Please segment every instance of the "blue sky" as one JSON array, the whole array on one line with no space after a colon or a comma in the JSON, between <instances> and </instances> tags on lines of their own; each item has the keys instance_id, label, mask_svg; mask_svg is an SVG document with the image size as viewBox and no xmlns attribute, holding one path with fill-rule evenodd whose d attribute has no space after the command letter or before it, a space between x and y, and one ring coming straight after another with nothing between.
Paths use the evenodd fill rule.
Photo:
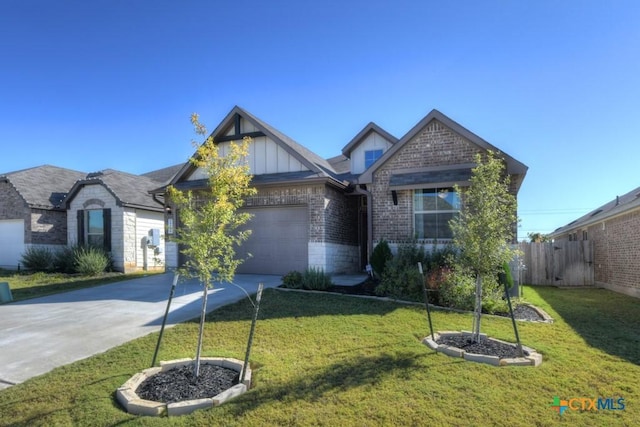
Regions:
<instances>
[{"instance_id":1,"label":"blue sky","mask_svg":"<svg viewBox=\"0 0 640 427\"><path fill-rule=\"evenodd\" d=\"M69 1L3 0L0 6L0 173L48 164L89 172L112 168L137 174L183 162L192 154L189 114L196 111L211 130L237 104L324 157L334 156L371 120L399 138L434 107L530 167L519 196L520 238L531 232L548 232L639 186L640 131L640 4L636 1L449 1L281 1Z\"/></svg>"}]
</instances>

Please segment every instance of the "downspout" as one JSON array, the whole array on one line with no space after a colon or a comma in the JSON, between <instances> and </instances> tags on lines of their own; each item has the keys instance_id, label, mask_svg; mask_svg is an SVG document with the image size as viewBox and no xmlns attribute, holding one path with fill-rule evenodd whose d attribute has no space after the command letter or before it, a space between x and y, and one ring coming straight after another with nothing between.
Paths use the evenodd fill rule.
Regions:
<instances>
[{"instance_id":1,"label":"downspout","mask_svg":"<svg viewBox=\"0 0 640 427\"><path fill-rule=\"evenodd\" d=\"M373 248L373 237L372 206L372 194L368 191L363 188L361 184L356 187L354 192L361 195L365 195L367 199L367 262L370 262L370 258Z\"/></svg>"}]
</instances>

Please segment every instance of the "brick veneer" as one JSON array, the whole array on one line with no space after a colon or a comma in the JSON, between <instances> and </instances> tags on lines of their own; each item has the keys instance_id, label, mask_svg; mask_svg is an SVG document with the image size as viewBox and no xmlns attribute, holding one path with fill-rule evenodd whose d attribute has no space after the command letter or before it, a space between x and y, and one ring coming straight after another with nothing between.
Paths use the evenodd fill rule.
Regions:
<instances>
[{"instance_id":1,"label":"brick veneer","mask_svg":"<svg viewBox=\"0 0 640 427\"><path fill-rule=\"evenodd\" d=\"M588 227L587 239L594 241L594 270L595 280L597 284L626 294L640 297L640 270L637 265L640 257L640 240L638 230L640 230L640 208L636 210ZM578 232L579 239L583 236L583 232Z\"/></svg>"},{"instance_id":2,"label":"brick veneer","mask_svg":"<svg viewBox=\"0 0 640 427\"><path fill-rule=\"evenodd\" d=\"M0 220L9 219L20 219L24 220L24 244L49 245L65 245L67 241L66 218L66 211L30 208L12 185L3 181L0 185Z\"/></svg>"},{"instance_id":3,"label":"brick veneer","mask_svg":"<svg viewBox=\"0 0 640 427\"><path fill-rule=\"evenodd\" d=\"M371 189L373 197L373 241L384 239L391 242L400 242L412 240L414 236L413 223L413 190L398 190L398 204L394 206L389 185L389 181L393 172L412 168L421 168L469 163L474 162L474 156L481 151L477 146L434 119L398 152L375 172Z\"/></svg>"}]
</instances>

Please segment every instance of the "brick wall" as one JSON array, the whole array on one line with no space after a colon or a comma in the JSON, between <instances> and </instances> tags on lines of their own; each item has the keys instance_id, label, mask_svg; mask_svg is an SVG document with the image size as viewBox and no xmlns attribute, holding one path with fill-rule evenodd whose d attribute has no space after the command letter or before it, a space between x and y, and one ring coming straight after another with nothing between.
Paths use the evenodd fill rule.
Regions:
<instances>
[{"instance_id":1,"label":"brick wall","mask_svg":"<svg viewBox=\"0 0 640 427\"><path fill-rule=\"evenodd\" d=\"M640 259L640 208L633 211L590 226L589 225L587 237L594 242L594 270L595 280L598 285L626 294L640 297L640 268L638 268L638 259ZM583 233L578 232L577 236L580 240Z\"/></svg>"},{"instance_id":2,"label":"brick wall","mask_svg":"<svg viewBox=\"0 0 640 427\"><path fill-rule=\"evenodd\" d=\"M26 230L28 244L29 243L40 245L67 245L67 211L33 209L30 216L30 229Z\"/></svg>"},{"instance_id":3,"label":"brick wall","mask_svg":"<svg viewBox=\"0 0 640 427\"><path fill-rule=\"evenodd\" d=\"M481 151L476 145L455 133L436 120L432 121L397 153L375 172L370 190L373 196L373 240L378 241L383 238L391 242L402 242L414 239L413 220L413 190L398 191L398 204L394 206L389 185L389 179L393 172L411 168L421 168L469 163L474 162L474 156Z\"/></svg>"}]
</instances>

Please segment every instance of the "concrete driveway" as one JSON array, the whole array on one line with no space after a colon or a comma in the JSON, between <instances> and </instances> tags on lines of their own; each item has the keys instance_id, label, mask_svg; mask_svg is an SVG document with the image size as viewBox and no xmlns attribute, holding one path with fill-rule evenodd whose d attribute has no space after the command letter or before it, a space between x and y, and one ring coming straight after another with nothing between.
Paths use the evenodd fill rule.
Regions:
<instances>
[{"instance_id":1,"label":"concrete driveway","mask_svg":"<svg viewBox=\"0 0 640 427\"><path fill-rule=\"evenodd\" d=\"M164 316L174 274L167 273L39 298L7 304L0 305L0 390L47 372L55 368L102 352L131 340L159 330ZM197 281L180 279L176 288L167 324L171 326L199 316L202 304L202 287ZM225 284L209 291L207 312L246 297L242 290L230 284ZM265 288L278 286L281 282L280 276L254 275L237 275L233 282L249 293L255 293L260 282L264 283Z\"/></svg>"}]
</instances>

